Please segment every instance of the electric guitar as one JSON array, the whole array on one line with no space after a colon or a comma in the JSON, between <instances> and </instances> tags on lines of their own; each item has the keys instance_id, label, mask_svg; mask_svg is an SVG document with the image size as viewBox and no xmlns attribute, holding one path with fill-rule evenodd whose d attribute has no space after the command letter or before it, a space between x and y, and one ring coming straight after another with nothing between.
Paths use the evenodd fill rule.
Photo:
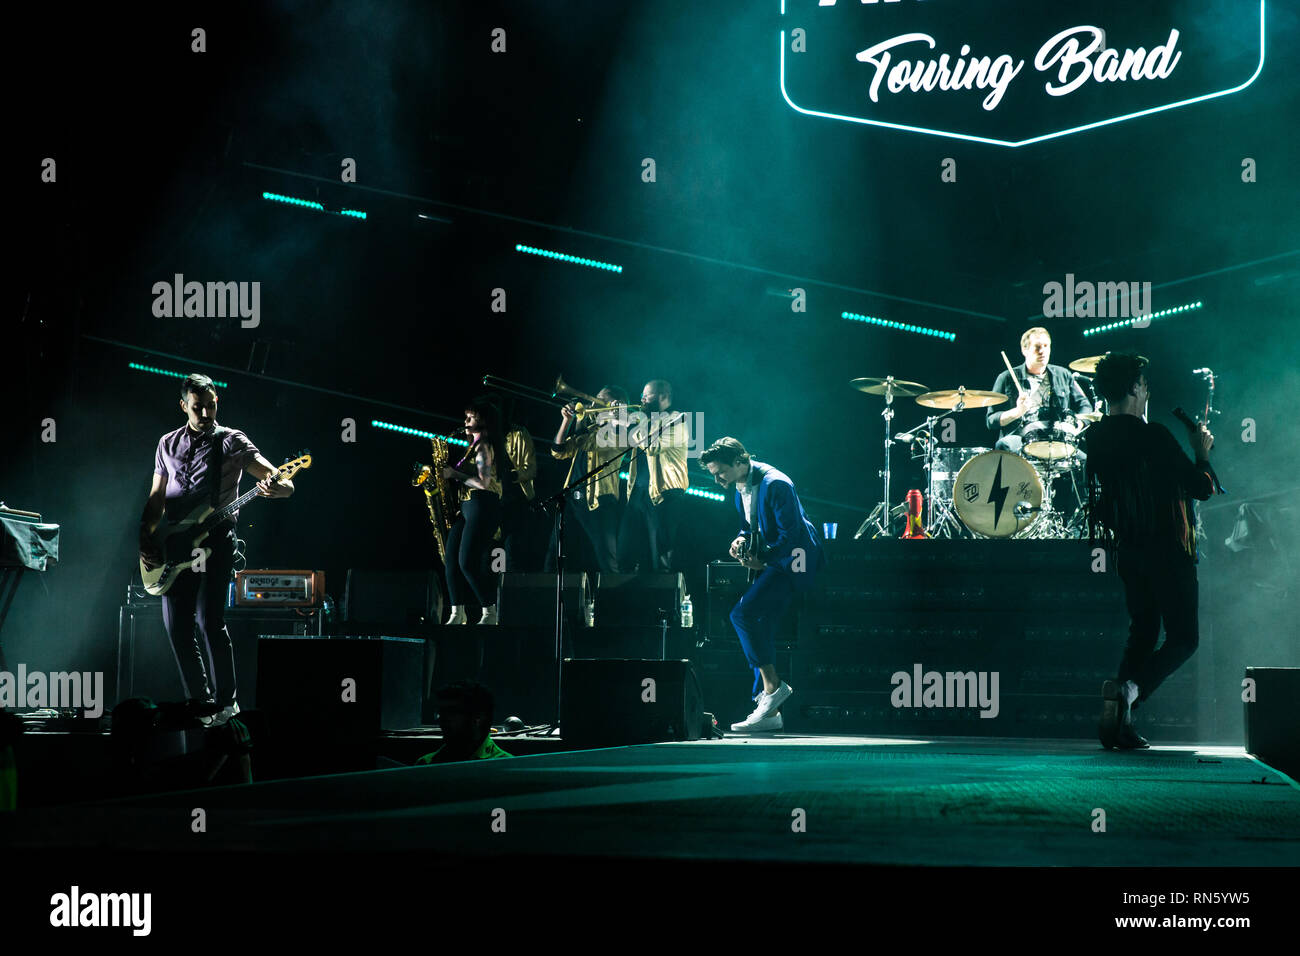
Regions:
<instances>
[{"instance_id":1,"label":"electric guitar","mask_svg":"<svg viewBox=\"0 0 1300 956\"><path fill-rule=\"evenodd\" d=\"M194 552L199 551L204 562L212 555L212 548L203 547L203 542L214 527L227 520L241 507L260 495L257 485L220 510L214 510L208 496L183 519L175 522L164 521L155 531L152 538L155 550L163 556L163 564L155 566L148 565L141 557L140 569L144 587L150 595L158 596L167 592L182 572L191 568L201 558ZM280 466L278 478L291 479L296 472L311 466L311 456L305 453L299 457Z\"/></svg>"}]
</instances>

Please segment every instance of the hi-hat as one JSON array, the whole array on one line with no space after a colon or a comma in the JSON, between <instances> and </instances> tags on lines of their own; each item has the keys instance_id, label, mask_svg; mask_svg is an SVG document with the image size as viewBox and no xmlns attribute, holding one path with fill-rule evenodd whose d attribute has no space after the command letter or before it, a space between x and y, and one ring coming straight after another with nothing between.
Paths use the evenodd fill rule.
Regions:
<instances>
[{"instance_id":1,"label":"hi-hat","mask_svg":"<svg viewBox=\"0 0 1300 956\"><path fill-rule=\"evenodd\" d=\"M891 376L886 378L863 377L854 379L849 383L851 387L867 394L878 395L884 395L889 392L896 396L913 397L921 394L927 391L927 386L919 383L895 379Z\"/></svg>"},{"instance_id":2,"label":"hi-hat","mask_svg":"<svg viewBox=\"0 0 1300 956\"><path fill-rule=\"evenodd\" d=\"M1095 374L1098 364L1106 355L1096 355L1075 360L1070 363L1068 367L1074 371L1085 374Z\"/></svg>"},{"instance_id":3,"label":"hi-hat","mask_svg":"<svg viewBox=\"0 0 1300 956\"><path fill-rule=\"evenodd\" d=\"M960 404L964 409L994 406L1008 401L1008 396L1000 392L959 389L926 392L915 399L918 404L931 408L954 409Z\"/></svg>"}]
</instances>

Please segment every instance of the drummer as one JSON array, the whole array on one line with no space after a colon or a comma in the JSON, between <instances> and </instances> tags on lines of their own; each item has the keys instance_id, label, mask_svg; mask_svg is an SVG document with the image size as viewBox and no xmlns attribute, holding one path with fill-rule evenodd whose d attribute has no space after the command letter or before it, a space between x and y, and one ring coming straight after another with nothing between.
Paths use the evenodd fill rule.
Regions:
<instances>
[{"instance_id":1,"label":"drummer","mask_svg":"<svg viewBox=\"0 0 1300 956\"><path fill-rule=\"evenodd\" d=\"M1039 422L1062 422L1072 415L1091 415L1093 408L1078 382L1067 368L1050 364L1051 338L1046 328L1034 327L1025 331L1021 338L1021 350L1026 362L1014 367L1015 382L1007 370L999 373L992 390L1007 395L1015 404L1009 407L1005 404L989 407L986 418L989 429L1000 432L995 448L1021 454L1024 442L1023 433Z\"/></svg>"}]
</instances>

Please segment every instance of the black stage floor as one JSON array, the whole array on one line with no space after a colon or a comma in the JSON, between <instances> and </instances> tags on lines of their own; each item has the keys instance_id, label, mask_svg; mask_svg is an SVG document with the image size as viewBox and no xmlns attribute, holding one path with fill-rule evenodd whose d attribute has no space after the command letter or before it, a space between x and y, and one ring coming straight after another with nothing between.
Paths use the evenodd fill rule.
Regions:
<instances>
[{"instance_id":1,"label":"black stage floor","mask_svg":"<svg viewBox=\"0 0 1300 956\"><path fill-rule=\"evenodd\" d=\"M206 811L205 851L406 851L438 858L489 859L497 855L872 864L921 866L1260 867L1300 865L1300 785L1236 747L1179 745L1129 753L1105 752L1094 742L1019 739L838 737L778 735L529 755L503 760L351 773L18 812L0 824L10 845L26 850L183 851L196 849L191 815L197 806Z\"/></svg>"}]
</instances>

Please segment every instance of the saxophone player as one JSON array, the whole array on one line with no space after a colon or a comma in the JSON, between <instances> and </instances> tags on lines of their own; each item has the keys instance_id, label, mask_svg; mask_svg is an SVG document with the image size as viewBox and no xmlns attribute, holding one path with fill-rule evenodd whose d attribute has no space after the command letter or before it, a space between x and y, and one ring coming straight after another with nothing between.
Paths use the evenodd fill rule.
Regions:
<instances>
[{"instance_id":1,"label":"saxophone player","mask_svg":"<svg viewBox=\"0 0 1300 956\"><path fill-rule=\"evenodd\" d=\"M501 520L502 486L498 469L509 467L495 408L486 401L476 400L466 405L464 427L470 438L469 449L457 464L443 467L442 477L460 482L460 514L447 537L446 581L452 606L448 624L467 624L466 604L472 596L483 611L478 624L498 624L495 579L488 566L489 551Z\"/></svg>"}]
</instances>

